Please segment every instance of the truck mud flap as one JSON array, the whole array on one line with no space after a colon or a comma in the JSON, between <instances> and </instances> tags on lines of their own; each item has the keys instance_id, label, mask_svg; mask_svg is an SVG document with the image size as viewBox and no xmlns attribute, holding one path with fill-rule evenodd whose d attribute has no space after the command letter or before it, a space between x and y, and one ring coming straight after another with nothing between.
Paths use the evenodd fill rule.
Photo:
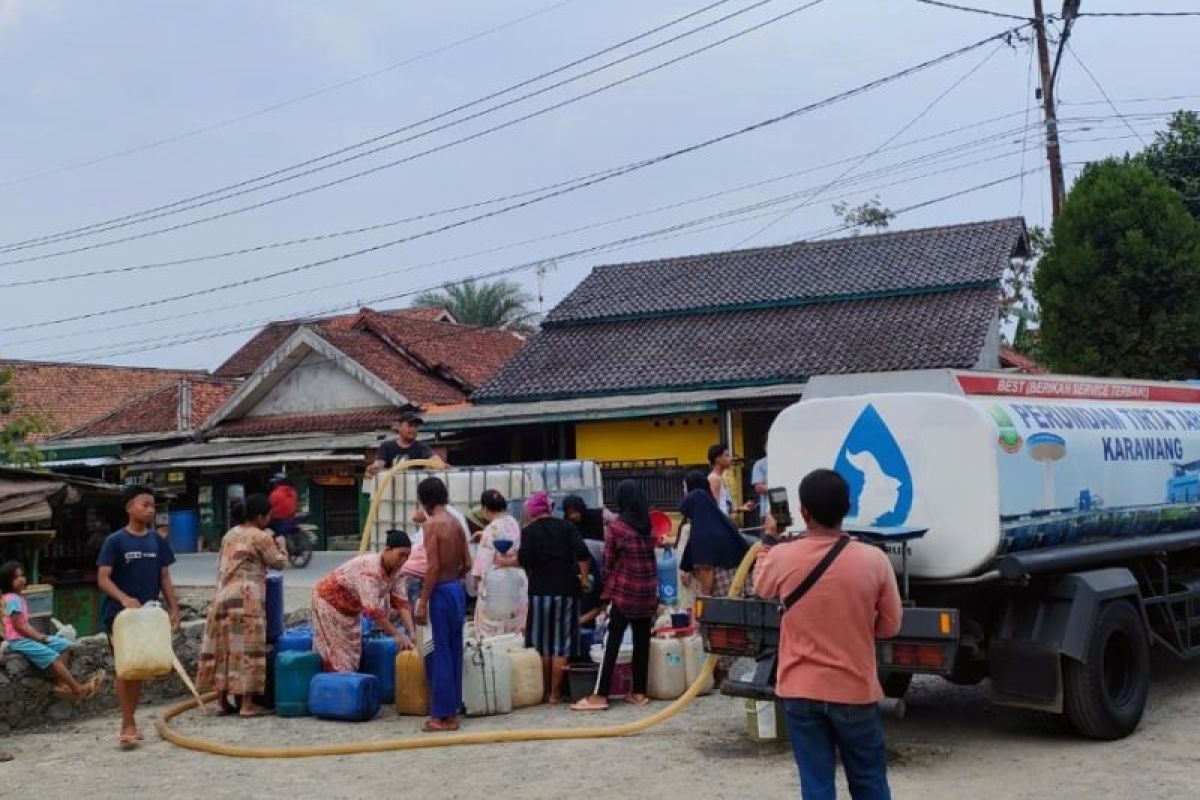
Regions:
<instances>
[{"instance_id":1,"label":"truck mud flap","mask_svg":"<svg viewBox=\"0 0 1200 800\"><path fill-rule=\"evenodd\" d=\"M774 689L774 679L777 657L770 657L757 662L754 673L745 680L726 679L720 686L720 690L723 695L762 701L772 701L776 699Z\"/></svg>"},{"instance_id":2,"label":"truck mud flap","mask_svg":"<svg viewBox=\"0 0 1200 800\"><path fill-rule=\"evenodd\" d=\"M1126 597L1136 600L1140 597L1137 581L1127 568L1110 568L1061 576L1040 589L1012 595L1004 602L999 624L987 650L993 694L998 703L1062 712L1062 656L1084 663L1096 617L1103 603Z\"/></svg>"}]
</instances>

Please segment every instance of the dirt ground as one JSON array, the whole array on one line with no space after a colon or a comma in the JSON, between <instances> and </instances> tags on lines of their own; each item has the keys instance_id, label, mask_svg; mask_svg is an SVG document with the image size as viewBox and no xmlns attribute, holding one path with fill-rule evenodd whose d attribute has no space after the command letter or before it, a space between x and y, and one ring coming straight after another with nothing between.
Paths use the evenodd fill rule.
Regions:
<instances>
[{"instance_id":1,"label":"dirt ground","mask_svg":"<svg viewBox=\"0 0 1200 800\"><path fill-rule=\"evenodd\" d=\"M229 759L175 748L152 732L150 707L141 716L148 740L138 753L120 753L115 747L116 719L111 717L0 739L0 749L11 751L17 760L0 765L0 795L8 797L199 797L326 798L421 796L474 799L499 790L500 797L553 798L594 796L598 788L616 784L628 797L784 798L797 796L797 778L787 745L751 743L744 733L742 708L735 699L703 697L675 719L642 735L625 739L494 745L290 761ZM1044 732L1038 722L1025 712L990 706L981 687L961 688L930 679L914 683L906 719L887 721L893 791L898 798L970 798L977 799L1109 797L1174 798L1200 795L1200 757L1197 753L1196 722L1200 717L1200 666L1155 659L1151 705L1137 734L1116 743L1096 743ZM177 721L184 734L253 745L308 744L418 736L419 719L394 717L386 708L374 722L358 724L323 722L312 719L205 719L189 713ZM500 717L467 720L466 730L533 728L607 724L632 720L647 711L626 706L584 718L560 708L535 708Z\"/></svg>"}]
</instances>

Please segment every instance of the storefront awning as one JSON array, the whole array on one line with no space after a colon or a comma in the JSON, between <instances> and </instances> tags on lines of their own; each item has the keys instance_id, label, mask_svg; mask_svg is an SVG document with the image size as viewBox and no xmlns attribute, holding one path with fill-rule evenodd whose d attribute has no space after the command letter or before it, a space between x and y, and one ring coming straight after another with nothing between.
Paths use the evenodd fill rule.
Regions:
<instances>
[{"instance_id":1,"label":"storefront awning","mask_svg":"<svg viewBox=\"0 0 1200 800\"><path fill-rule=\"evenodd\" d=\"M169 468L238 466L284 462L317 461L361 461L366 450L377 445L380 437L373 435L345 435L339 436L281 437L258 439L234 439L184 443L145 449L127 454L121 462L134 469L164 469Z\"/></svg>"},{"instance_id":2,"label":"storefront awning","mask_svg":"<svg viewBox=\"0 0 1200 800\"><path fill-rule=\"evenodd\" d=\"M292 463L321 461L362 462L363 458L362 454L327 452L298 451L267 454L205 458L172 461L169 466L173 469L178 468L227 467L238 466L248 466L288 462Z\"/></svg>"},{"instance_id":3,"label":"storefront awning","mask_svg":"<svg viewBox=\"0 0 1200 800\"><path fill-rule=\"evenodd\" d=\"M93 467L113 465L121 463L119 458L108 456L84 458L74 458L58 459L40 462L40 466L45 468L64 467Z\"/></svg>"},{"instance_id":4,"label":"storefront awning","mask_svg":"<svg viewBox=\"0 0 1200 800\"><path fill-rule=\"evenodd\" d=\"M721 402L764 400L776 398L796 399L802 394L804 383L783 384L694 391L663 392L575 398L571 399L473 405L468 408L441 413L426 413L424 428L431 431L447 431L473 428L628 418L715 411Z\"/></svg>"}]
</instances>

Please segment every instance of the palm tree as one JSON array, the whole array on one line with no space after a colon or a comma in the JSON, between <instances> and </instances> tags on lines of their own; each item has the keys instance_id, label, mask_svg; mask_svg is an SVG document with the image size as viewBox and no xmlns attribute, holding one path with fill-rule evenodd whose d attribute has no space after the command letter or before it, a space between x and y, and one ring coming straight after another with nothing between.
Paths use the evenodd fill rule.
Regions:
<instances>
[{"instance_id":1,"label":"palm tree","mask_svg":"<svg viewBox=\"0 0 1200 800\"><path fill-rule=\"evenodd\" d=\"M459 323L474 326L504 328L520 333L530 333L536 329L536 313L529 310L534 298L523 290L518 283L506 280L499 281L479 283L473 281L445 284L441 290L423 292L412 301L412 307L446 308Z\"/></svg>"}]
</instances>

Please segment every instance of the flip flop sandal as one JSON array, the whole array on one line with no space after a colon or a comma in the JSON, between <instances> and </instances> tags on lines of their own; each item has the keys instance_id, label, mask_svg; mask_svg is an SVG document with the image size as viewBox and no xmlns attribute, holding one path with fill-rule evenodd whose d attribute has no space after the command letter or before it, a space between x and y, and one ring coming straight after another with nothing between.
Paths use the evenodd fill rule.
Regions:
<instances>
[{"instance_id":1,"label":"flip flop sandal","mask_svg":"<svg viewBox=\"0 0 1200 800\"><path fill-rule=\"evenodd\" d=\"M238 712L237 715L241 718L254 718L270 716L273 712L266 709L260 709L251 713Z\"/></svg>"},{"instance_id":2,"label":"flip flop sandal","mask_svg":"<svg viewBox=\"0 0 1200 800\"><path fill-rule=\"evenodd\" d=\"M459 724L455 723L452 724L438 723L431 720L425 722L422 728L423 732L430 733L447 732L451 732L459 730Z\"/></svg>"},{"instance_id":3,"label":"flip flop sandal","mask_svg":"<svg viewBox=\"0 0 1200 800\"><path fill-rule=\"evenodd\" d=\"M119 734L118 742L121 750L132 750L138 746L139 736L137 732L123 732Z\"/></svg>"},{"instance_id":4,"label":"flip flop sandal","mask_svg":"<svg viewBox=\"0 0 1200 800\"><path fill-rule=\"evenodd\" d=\"M627 696L624 701L635 706L644 706L648 705L650 701L648 697L643 696L639 698L635 698L632 696Z\"/></svg>"},{"instance_id":5,"label":"flip flop sandal","mask_svg":"<svg viewBox=\"0 0 1200 800\"><path fill-rule=\"evenodd\" d=\"M606 703L602 704L592 704L586 698L571 705L570 708L573 711L587 712L592 711L605 711L609 709L609 705Z\"/></svg>"}]
</instances>

